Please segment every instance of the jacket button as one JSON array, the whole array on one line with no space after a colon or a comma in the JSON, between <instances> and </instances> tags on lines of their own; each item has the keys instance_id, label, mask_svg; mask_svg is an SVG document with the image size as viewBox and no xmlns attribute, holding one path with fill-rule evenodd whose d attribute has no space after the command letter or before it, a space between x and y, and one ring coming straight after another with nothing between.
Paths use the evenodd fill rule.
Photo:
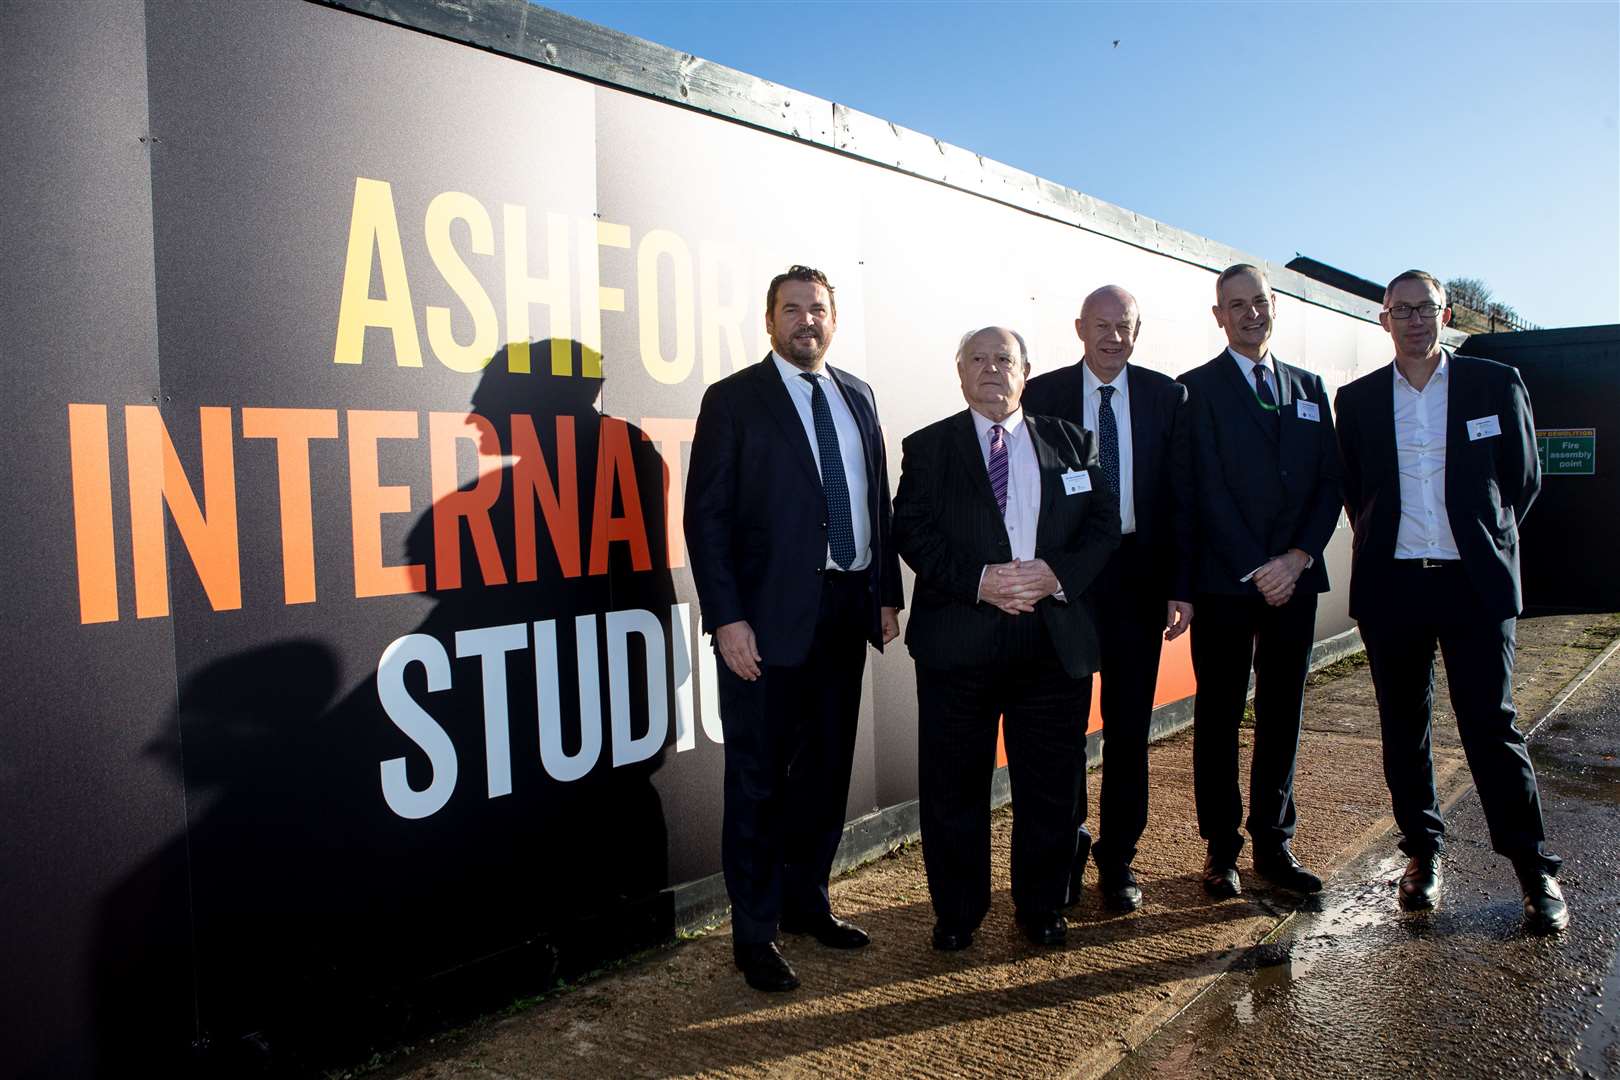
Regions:
<instances>
[{"instance_id":1,"label":"jacket button","mask_svg":"<svg viewBox=\"0 0 1620 1080\"><path fill-rule=\"evenodd\" d=\"M820 522L820 528L824 530L828 528L827 522Z\"/></svg>"},{"instance_id":2,"label":"jacket button","mask_svg":"<svg viewBox=\"0 0 1620 1080\"><path fill-rule=\"evenodd\" d=\"M823 566L817 566L814 571L816 575L821 575L823 571Z\"/></svg>"}]
</instances>

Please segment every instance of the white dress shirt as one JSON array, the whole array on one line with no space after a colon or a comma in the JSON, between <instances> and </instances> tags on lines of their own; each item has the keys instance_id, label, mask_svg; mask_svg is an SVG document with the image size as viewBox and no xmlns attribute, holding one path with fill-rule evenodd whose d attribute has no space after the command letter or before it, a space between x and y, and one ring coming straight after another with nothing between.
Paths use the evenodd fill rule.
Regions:
<instances>
[{"instance_id":1,"label":"white dress shirt","mask_svg":"<svg viewBox=\"0 0 1620 1080\"><path fill-rule=\"evenodd\" d=\"M1394 554L1397 559L1428 558L1454 560L1460 558L1448 517L1445 500L1445 478L1449 376L1448 357L1442 352L1440 362L1421 391L1411 385L1394 365L1393 402L1396 453L1401 511Z\"/></svg>"},{"instance_id":2,"label":"white dress shirt","mask_svg":"<svg viewBox=\"0 0 1620 1080\"><path fill-rule=\"evenodd\" d=\"M1134 509L1133 458L1127 368L1122 368L1111 383L1104 384L1086 363L1082 363L1084 392L1083 401L1085 427L1094 433L1101 432L1098 422L1102 399L1101 386L1110 384L1115 390L1110 402L1118 436L1119 466L1119 498L1122 535L1133 534L1137 528Z\"/></svg>"},{"instance_id":3,"label":"white dress shirt","mask_svg":"<svg viewBox=\"0 0 1620 1080\"><path fill-rule=\"evenodd\" d=\"M858 426L849 407L836 383L822 367L815 375L826 397L836 432L849 495L855 558L848 570L862 570L871 565L871 526L865 456ZM812 384L800 376L808 373L783 359L773 350L771 354L801 421L819 475L821 466L819 444L812 411L813 389ZM825 569L840 569L829 553L824 565Z\"/></svg>"},{"instance_id":4,"label":"white dress shirt","mask_svg":"<svg viewBox=\"0 0 1620 1080\"><path fill-rule=\"evenodd\" d=\"M1280 404L1279 384L1269 351L1264 359L1257 360L1246 357L1229 347L1226 352L1237 364L1242 374L1245 384L1249 386L1252 393L1256 390L1254 376L1254 368L1257 363L1264 367L1267 383L1272 392L1273 401Z\"/></svg>"},{"instance_id":5,"label":"white dress shirt","mask_svg":"<svg viewBox=\"0 0 1620 1080\"><path fill-rule=\"evenodd\" d=\"M1008 456L1008 482L1007 503L1003 518L1014 560L1028 561L1034 558L1041 500L1041 479L1038 461L1021 408L1000 422ZM976 429L978 446L988 474L990 449L990 429L996 423L970 408L970 414ZM1064 594L1060 588L1053 598L1064 601ZM987 567L981 573L981 590L984 573Z\"/></svg>"}]
</instances>

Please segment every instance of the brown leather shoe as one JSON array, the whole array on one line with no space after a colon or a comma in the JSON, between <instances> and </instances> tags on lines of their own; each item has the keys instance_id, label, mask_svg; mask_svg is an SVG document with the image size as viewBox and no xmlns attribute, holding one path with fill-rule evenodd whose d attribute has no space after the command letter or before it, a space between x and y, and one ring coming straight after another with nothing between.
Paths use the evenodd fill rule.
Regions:
<instances>
[{"instance_id":1,"label":"brown leather shoe","mask_svg":"<svg viewBox=\"0 0 1620 1080\"><path fill-rule=\"evenodd\" d=\"M1406 911L1419 911L1432 910L1438 906L1442 878L1439 854L1432 854L1412 857L1399 881L1399 904Z\"/></svg>"}]
</instances>

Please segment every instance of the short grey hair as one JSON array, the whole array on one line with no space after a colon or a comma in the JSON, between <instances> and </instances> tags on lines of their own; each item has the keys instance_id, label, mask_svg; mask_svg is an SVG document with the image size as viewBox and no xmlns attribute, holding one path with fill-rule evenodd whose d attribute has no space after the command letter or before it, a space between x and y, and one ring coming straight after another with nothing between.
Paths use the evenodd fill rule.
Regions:
<instances>
[{"instance_id":1,"label":"short grey hair","mask_svg":"<svg viewBox=\"0 0 1620 1080\"><path fill-rule=\"evenodd\" d=\"M1018 343L1021 359L1025 366L1029 366L1029 355L1025 338L1018 332L1010 328L991 325L972 330L964 334L960 340L955 355L955 363L960 364L963 358L968 343L979 334L989 330L1004 330L1012 335Z\"/></svg>"}]
</instances>

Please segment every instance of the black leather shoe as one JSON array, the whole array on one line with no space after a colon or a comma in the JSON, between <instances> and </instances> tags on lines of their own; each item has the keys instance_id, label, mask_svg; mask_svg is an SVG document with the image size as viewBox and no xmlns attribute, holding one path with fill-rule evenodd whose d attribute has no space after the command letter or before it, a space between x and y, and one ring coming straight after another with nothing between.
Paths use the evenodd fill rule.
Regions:
<instances>
[{"instance_id":1,"label":"black leather shoe","mask_svg":"<svg viewBox=\"0 0 1620 1080\"><path fill-rule=\"evenodd\" d=\"M1209 856L1206 860L1201 876L1201 883L1204 890L1208 895L1218 898L1228 898L1238 896L1241 890L1241 883L1236 867L1231 861L1218 860L1213 856Z\"/></svg>"},{"instance_id":2,"label":"black leather shoe","mask_svg":"<svg viewBox=\"0 0 1620 1080\"><path fill-rule=\"evenodd\" d=\"M1319 877L1302 866L1287 846L1273 851L1262 853L1256 852L1253 862L1256 873L1276 887L1301 894L1314 894L1322 891L1323 883Z\"/></svg>"},{"instance_id":3,"label":"black leather shoe","mask_svg":"<svg viewBox=\"0 0 1620 1080\"><path fill-rule=\"evenodd\" d=\"M849 949L864 947L870 943L870 936L858 926L827 913L819 915L795 918L785 917L779 922L782 932L794 934L807 934L814 937L819 943L830 948Z\"/></svg>"},{"instance_id":4,"label":"black leather shoe","mask_svg":"<svg viewBox=\"0 0 1620 1080\"><path fill-rule=\"evenodd\" d=\"M1552 933L1564 930L1569 922L1568 910L1560 887L1553 876L1540 867L1516 868L1523 891L1526 929L1534 933Z\"/></svg>"},{"instance_id":5,"label":"black leather shoe","mask_svg":"<svg viewBox=\"0 0 1620 1080\"><path fill-rule=\"evenodd\" d=\"M969 947L973 940L973 931L949 927L943 923L936 923L932 933L932 944L934 949L947 952L961 951Z\"/></svg>"},{"instance_id":6,"label":"black leather shoe","mask_svg":"<svg viewBox=\"0 0 1620 1080\"><path fill-rule=\"evenodd\" d=\"M794 990L801 984L792 967L773 942L734 946L734 957L736 966L743 974L748 985L758 990L769 992L782 992Z\"/></svg>"},{"instance_id":7,"label":"black leather shoe","mask_svg":"<svg viewBox=\"0 0 1620 1080\"><path fill-rule=\"evenodd\" d=\"M1060 913L1053 911L1049 912L1018 913L1015 917L1015 921L1025 936L1031 943L1042 946L1062 946L1066 941L1067 923Z\"/></svg>"},{"instance_id":8,"label":"black leather shoe","mask_svg":"<svg viewBox=\"0 0 1620 1080\"><path fill-rule=\"evenodd\" d=\"M1129 912L1137 910L1142 902L1142 894L1133 870L1128 866L1117 868L1099 868L1099 887L1105 909L1118 912Z\"/></svg>"},{"instance_id":9,"label":"black leather shoe","mask_svg":"<svg viewBox=\"0 0 1620 1080\"><path fill-rule=\"evenodd\" d=\"M1434 909L1438 905L1441 883L1440 857L1437 853L1412 857L1399 881L1399 901L1402 908L1408 911L1422 911Z\"/></svg>"},{"instance_id":10,"label":"black leather shoe","mask_svg":"<svg viewBox=\"0 0 1620 1080\"><path fill-rule=\"evenodd\" d=\"M1082 827L1078 834L1076 849L1071 865L1071 873L1064 908L1078 903L1083 893L1083 878L1086 865L1092 850L1093 840L1089 832Z\"/></svg>"}]
</instances>

